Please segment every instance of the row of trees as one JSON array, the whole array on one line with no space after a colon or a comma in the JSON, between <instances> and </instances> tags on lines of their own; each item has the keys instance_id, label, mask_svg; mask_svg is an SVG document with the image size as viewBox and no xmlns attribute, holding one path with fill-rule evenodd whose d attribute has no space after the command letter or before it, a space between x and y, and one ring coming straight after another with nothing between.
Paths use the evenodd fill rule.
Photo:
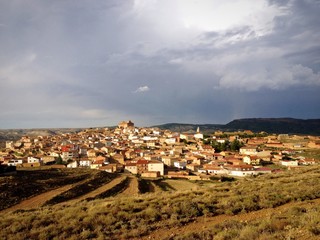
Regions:
<instances>
[{"instance_id":1,"label":"row of trees","mask_svg":"<svg viewBox=\"0 0 320 240\"><path fill-rule=\"evenodd\" d=\"M222 143L215 141L217 140L208 139L210 140L205 140L204 143L207 144L211 145L215 150L216 152L227 151L239 151L240 148L244 146L244 143L236 139L230 142L229 140L224 140L226 141Z\"/></svg>"}]
</instances>

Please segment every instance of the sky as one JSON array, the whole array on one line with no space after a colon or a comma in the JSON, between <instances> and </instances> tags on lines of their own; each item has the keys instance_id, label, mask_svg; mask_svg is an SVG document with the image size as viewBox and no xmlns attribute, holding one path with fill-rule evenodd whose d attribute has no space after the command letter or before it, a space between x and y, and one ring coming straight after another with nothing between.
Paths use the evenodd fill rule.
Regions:
<instances>
[{"instance_id":1,"label":"sky","mask_svg":"<svg viewBox=\"0 0 320 240\"><path fill-rule=\"evenodd\" d=\"M166 123L208 123L225 124L235 119L262 117L320 118L320 0L55 0L0 0L0 128L102 127L115 125L122 120L131 120L138 126L149 126Z\"/></svg>"}]
</instances>

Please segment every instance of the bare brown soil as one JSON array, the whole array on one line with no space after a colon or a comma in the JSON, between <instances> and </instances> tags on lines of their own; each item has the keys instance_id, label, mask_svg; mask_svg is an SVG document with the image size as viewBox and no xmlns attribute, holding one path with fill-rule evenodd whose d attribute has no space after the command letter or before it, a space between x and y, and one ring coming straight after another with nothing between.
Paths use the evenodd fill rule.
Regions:
<instances>
[{"instance_id":1,"label":"bare brown soil","mask_svg":"<svg viewBox=\"0 0 320 240\"><path fill-rule=\"evenodd\" d=\"M67 204L65 203L71 204L75 202L80 201L91 198L94 198L99 195L109 190L122 182L126 177L124 176L120 177L118 177L110 182L106 184L101 187L98 188L93 191L79 197L75 199L65 202L61 203L63 204Z\"/></svg>"},{"instance_id":2,"label":"bare brown soil","mask_svg":"<svg viewBox=\"0 0 320 240\"><path fill-rule=\"evenodd\" d=\"M4 210L0 211L0 213L5 213L18 210L24 210L37 208L42 206L45 202L58 195L72 188L76 184L70 184L65 186L49 191L31 198L23 201L20 203Z\"/></svg>"},{"instance_id":3,"label":"bare brown soil","mask_svg":"<svg viewBox=\"0 0 320 240\"><path fill-rule=\"evenodd\" d=\"M0 211L0 213L5 213L18 210L25 210L38 208L44 205L47 201L60 194L71 189L72 188L76 185L77 185L81 184L87 180L75 184L71 184L52 190L23 201L20 203L4 210ZM60 203L61 205L69 204L69 205L82 200L89 198L93 198L102 193L112 188L121 182L125 179L125 176L121 177L119 177L106 184L101 187L96 189L93 191L74 199ZM133 183L129 190L126 194L129 195L134 193L134 188L136 188L136 193L137 191L137 187L138 186Z\"/></svg>"},{"instance_id":4,"label":"bare brown soil","mask_svg":"<svg viewBox=\"0 0 320 240\"><path fill-rule=\"evenodd\" d=\"M56 192L58 188L66 189L62 187L69 188L66 186L74 186L78 183L83 181L98 173L95 172L81 169L77 170L63 169L64 170L54 169L48 169L44 170L19 170L16 175L12 176L6 176L0 177L0 211L14 206L24 201L40 195L45 194L51 191Z\"/></svg>"},{"instance_id":5,"label":"bare brown soil","mask_svg":"<svg viewBox=\"0 0 320 240\"><path fill-rule=\"evenodd\" d=\"M127 188L122 192L117 195L118 196L120 197L125 196L135 196L139 194L138 181L136 177L131 175L130 177L129 175L129 184Z\"/></svg>"},{"instance_id":6,"label":"bare brown soil","mask_svg":"<svg viewBox=\"0 0 320 240\"><path fill-rule=\"evenodd\" d=\"M189 223L183 226L179 226L172 228L160 228L156 230L150 234L146 236L141 237L138 239L169 239L180 234L184 234L188 233L197 232L209 229L215 225L223 222L229 220L234 220L244 222L249 222L255 220L268 218L274 214L278 214L291 208L297 206L302 206L319 205L320 203L320 199L310 201L306 202L294 202L290 203L274 208L264 209L252 212L246 213L242 213L234 216L228 215L222 215L211 217L204 217L204 216L196 218L194 222ZM301 232L299 236L295 236L297 240L306 240L304 239L313 240L318 240L319 238L318 236L314 236L308 232ZM161 226L161 224L158 225Z\"/></svg>"}]
</instances>

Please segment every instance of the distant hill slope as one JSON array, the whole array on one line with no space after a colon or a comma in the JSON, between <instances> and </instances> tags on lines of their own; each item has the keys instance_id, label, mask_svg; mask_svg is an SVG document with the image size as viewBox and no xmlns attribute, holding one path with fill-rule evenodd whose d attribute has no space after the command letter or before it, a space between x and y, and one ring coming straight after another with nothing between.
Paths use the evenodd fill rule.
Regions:
<instances>
[{"instance_id":1,"label":"distant hill slope","mask_svg":"<svg viewBox=\"0 0 320 240\"><path fill-rule=\"evenodd\" d=\"M224 125L218 124L193 124L175 123L168 123L163 125L151 126L153 127L157 127L161 129L166 129L175 132L186 132L190 131L195 132L199 126L201 132L208 133L206 132L211 133L214 131L223 129Z\"/></svg>"},{"instance_id":2,"label":"distant hill slope","mask_svg":"<svg viewBox=\"0 0 320 240\"><path fill-rule=\"evenodd\" d=\"M161 129L166 129L177 132L181 132L196 131L197 127L200 127L201 132L207 133L211 133L218 130L227 131L250 130L254 132L259 132L264 131L270 133L278 133L301 134L320 135L320 119L310 119L306 120L289 118L250 118L246 119L237 119L230 122L224 125L220 124L191 124L171 123L155 126Z\"/></svg>"},{"instance_id":3,"label":"distant hill slope","mask_svg":"<svg viewBox=\"0 0 320 240\"><path fill-rule=\"evenodd\" d=\"M309 134L320 135L320 119L308 119L306 120L290 118L250 118L248 119L237 119L232 121L224 126L225 128L230 129L245 129L250 130L256 132L265 131L269 133L281 133L304 134Z\"/></svg>"},{"instance_id":4,"label":"distant hill slope","mask_svg":"<svg viewBox=\"0 0 320 240\"><path fill-rule=\"evenodd\" d=\"M23 136L42 136L57 135L57 134L77 132L81 130L80 128L52 128L48 129L0 129L0 147L3 147L3 143L8 140L13 140L15 141L19 139Z\"/></svg>"},{"instance_id":5,"label":"distant hill slope","mask_svg":"<svg viewBox=\"0 0 320 240\"><path fill-rule=\"evenodd\" d=\"M246 119L237 119L225 124L197 124L175 123L170 123L154 126L151 127L157 127L161 129L167 129L174 132L195 132L199 126L201 133L210 134L218 130L227 131L250 130L254 132L259 132L264 131L268 133L282 133L297 134L320 135L320 119L307 119L307 120L288 118L250 118ZM69 132L72 133L79 132L85 128L49 128L47 129L0 129L0 148L3 147L6 140L17 140L25 135L32 136L38 136L55 135Z\"/></svg>"}]
</instances>

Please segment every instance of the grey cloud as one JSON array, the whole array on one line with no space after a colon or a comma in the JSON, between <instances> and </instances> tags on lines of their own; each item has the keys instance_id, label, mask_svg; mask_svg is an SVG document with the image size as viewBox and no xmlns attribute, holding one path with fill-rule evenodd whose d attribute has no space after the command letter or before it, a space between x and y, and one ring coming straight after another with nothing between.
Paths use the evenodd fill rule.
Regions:
<instances>
[{"instance_id":1,"label":"grey cloud","mask_svg":"<svg viewBox=\"0 0 320 240\"><path fill-rule=\"evenodd\" d=\"M313 31L320 26L317 22L311 23L310 20L317 16L315 9L309 10L312 4L306 4L299 1L290 2L292 14L288 16L284 16L278 17L275 23L275 27L274 32L266 36L257 38L249 27L240 28L220 33L215 32L207 33L201 37L203 47L207 50L207 54L202 54L202 51L196 50L192 52L184 58L179 58L179 64L183 66L190 71L201 72L206 71L211 74L219 76L220 80L213 81L213 85L217 85L221 88L238 88L251 91L255 91L262 88L279 89L285 89L297 85L310 85L319 86L319 57L313 50L318 47L319 31ZM319 5L314 2L313 7L319 9ZM310 18L305 17L306 12L311 14Z\"/></svg>"},{"instance_id":2,"label":"grey cloud","mask_svg":"<svg viewBox=\"0 0 320 240\"><path fill-rule=\"evenodd\" d=\"M273 24L273 31L260 37L249 25L243 25L222 31L210 32L203 32L180 28L178 16L169 8L172 1L167 1L160 12L168 12L168 19L158 18L147 12L145 18L132 13L133 1L27 1L0 1L0 101L6 103L1 106L1 114L0 127L21 126L35 127L74 126L94 126L113 125L124 119L131 119L139 125L152 125L152 123L181 122L224 123L238 117L272 116L315 117L320 115L318 108L319 74L319 4L315 1L268 1L276 7L290 7L290 13L275 17ZM297 99L297 95L305 98Z\"/></svg>"},{"instance_id":3,"label":"grey cloud","mask_svg":"<svg viewBox=\"0 0 320 240\"><path fill-rule=\"evenodd\" d=\"M269 0L267 1L271 4L273 4L281 6L285 6L292 0Z\"/></svg>"}]
</instances>

